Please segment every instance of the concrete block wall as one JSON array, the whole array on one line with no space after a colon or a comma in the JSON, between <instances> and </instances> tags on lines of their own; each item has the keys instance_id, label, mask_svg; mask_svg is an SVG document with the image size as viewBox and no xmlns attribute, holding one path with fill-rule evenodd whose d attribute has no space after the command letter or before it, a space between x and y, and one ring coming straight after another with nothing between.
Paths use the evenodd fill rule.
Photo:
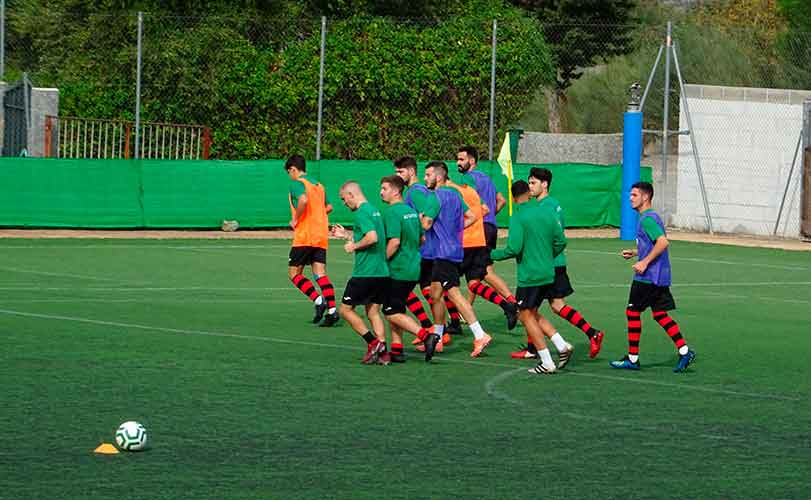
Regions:
<instances>
[{"instance_id":1,"label":"concrete block wall","mask_svg":"<svg viewBox=\"0 0 811 500\"><path fill-rule=\"evenodd\" d=\"M519 142L517 162L526 163L563 163L568 162L604 164L617 164L622 162L622 146L623 138L621 133L615 134L559 134L535 132L524 132Z\"/></svg>"},{"instance_id":2,"label":"concrete block wall","mask_svg":"<svg viewBox=\"0 0 811 500\"><path fill-rule=\"evenodd\" d=\"M714 230L718 232L751 234L768 236L772 234L802 125L803 99L811 98L811 92L784 90L688 85L685 89L692 119ZM672 226L701 230L708 228L689 136L679 136L679 157L677 169L675 211L668 218ZM799 238L801 159L800 154L795 165L777 236ZM679 125L682 131L688 128L683 102L680 107Z\"/></svg>"}]
</instances>

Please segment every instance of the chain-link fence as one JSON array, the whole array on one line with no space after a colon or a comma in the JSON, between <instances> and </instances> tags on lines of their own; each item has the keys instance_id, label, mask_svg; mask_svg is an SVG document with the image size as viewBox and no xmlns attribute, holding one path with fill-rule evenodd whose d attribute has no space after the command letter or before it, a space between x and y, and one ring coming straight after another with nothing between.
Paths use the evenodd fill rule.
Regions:
<instances>
[{"instance_id":1,"label":"chain-link fence","mask_svg":"<svg viewBox=\"0 0 811 500\"><path fill-rule=\"evenodd\" d=\"M11 83L27 72L36 86L59 88L59 115L92 119L137 121L210 127L212 159L276 158L299 152L309 158L382 159L411 154L421 158L450 158L460 144L475 144L485 159L497 153L506 131L514 127L526 131L517 161L538 162L557 160L617 163L621 155L622 115L627 106L629 85L637 80L647 86L643 164L653 165L658 205L673 225L721 231L772 234L783 203L776 234L797 236L800 158L791 167L802 123L803 89L811 89L811 72L805 62L811 55L811 36L801 33L763 34L759 28L730 30L678 19L673 25L674 54L660 50L665 40L665 23L644 21L623 25L545 24L536 17L512 14L493 19L471 16L432 20L355 17L346 19L197 16L178 17L143 14L139 46L137 13L78 15L69 19L46 11L36 16L6 12L3 80ZM685 103L689 105L693 126L689 136ZM705 180L703 194L697 173L700 169ZM657 71L648 79L660 53ZM680 73L686 93L681 96ZM137 60L141 58L139 88Z\"/></svg>"}]
</instances>

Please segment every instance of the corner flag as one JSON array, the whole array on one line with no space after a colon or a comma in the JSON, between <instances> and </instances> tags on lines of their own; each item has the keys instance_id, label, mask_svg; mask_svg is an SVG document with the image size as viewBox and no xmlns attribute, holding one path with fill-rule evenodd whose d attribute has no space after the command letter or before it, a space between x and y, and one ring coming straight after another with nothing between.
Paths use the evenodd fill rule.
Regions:
<instances>
[{"instance_id":1,"label":"corner flag","mask_svg":"<svg viewBox=\"0 0 811 500\"><path fill-rule=\"evenodd\" d=\"M497 160L501 168L502 172L508 179L508 184L507 188L508 194L508 214L512 216L512 205L513 203L511 191L513 175L513 171L510 147L510 138L509 133L506 133L504 142L503 143Z\"/></svg>"}]
</instances>

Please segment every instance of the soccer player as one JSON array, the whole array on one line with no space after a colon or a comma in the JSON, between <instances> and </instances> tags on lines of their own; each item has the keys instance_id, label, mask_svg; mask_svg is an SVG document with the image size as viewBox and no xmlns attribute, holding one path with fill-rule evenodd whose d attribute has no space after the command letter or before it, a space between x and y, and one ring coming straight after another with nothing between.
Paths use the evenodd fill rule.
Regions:
<instances>
[{"instance_id":1,"label":"soccer player","mask_svg":"<svg viewBox=\"0 0 811 500\"><path fill-rule=\"evenodd\" d=\"M415 287L418 283L420 274L420 259L419 248L423 230L417 212L403 202L402 194L406 184L397 174L381 178L380 197L388 206L383 215L385 229L386 251L390 274L390 281L384 296L383 312L390 325L391 337L390 357L392 362L406 362L403 347L402 331L408 331L416 335L419 340L424 342L426 338L431 332L430 325L422 327L410 317L405 314L406 308ZM419 302L418 297L412 297Z\"/></svg>"},{"instance_id":2,"label":"soccer player","mask_svg":"<svg viewBox=\"0 0 811 500\"><path fill-rule=\"evenodd\" d=\"M487 247L492 250L497 247L497 228L496 215L506 204L504 197L496 188L493 182L484 172L477 170L478 153L475 147L469 146L460 147L457 153L457 169L460 173L473 179L472 184L484 203L491 210L483 219ZM492 260L488 259L485 280L490 285L501 295L511 302L515 302L515 298L502 278L495 272Z\"/></svg>"},{"instance_id":3,"label":"soccer player","mask_svg":"<svg viewBox=\"0 0 811 500\"><path fill-rule=\"evenodd\" d=\"M531 205L538 202L530 196L529 184L523 180L519 180L514 182L511 188L514 204L514 214L523 207L525 203L532 201ZM515 359L531 359L538 358L538 351L528 334L526 347L523 347L518 351L511 353L511 357ZM556 335L560 335L554 325L541 314L537 314L536 318L541 329L544 335L550 339L557 338ZM573 352L570 345L566 343L567 349L563 357L563 363L558 365L558 370L566 366Z\"/></svg>"},{"instance_id":4,"label":"soccer player","mask_svg":"<svg viewBox=\"0 0 811 500\"><path fill-rule=\"evenodd\" d=\"M532 343L536 346L540 362L528 372L536 374L550 374L565 366L571 357L572 348L558 332L550 338L559 351L559 362L556 368L544 340L544 332L539 322L539 307L549 298L551 289L554 285L554 257L560 254L567 245L561 224L549 207L543 206L535 200L528 200L511 216L507 246L493 251L490 256L496 261L515 258L517 262L517 272L518 286L516 292L519 319L523 324Z\"/></svg>"},{"instance_id":5,"label":"soccer player","mask_svg":"<svg viewBox=\"0 0 811 500\"><path fill-rule=\"evenodd\" d=\"M404 202L416 211L420 218L423 229L428 229L439 209L439 203L434 193L420 183L417 174L417 164L415 159L409 156L405 156L395 160L395 173L404 180L406 187L403 193ZM421 269L419 283L422 295L431 303L430 283L433 261L425 257L428 247L424 244L420 247L421 263ZM431 328L433 324L426 314L418 297L413 293L409 295L408 304L409 309L417 318L423 328ZM459 323L459 314L452 302L445 296L445 304L451 317L451 330L461 334L461 327ZM450 336L445 336L444 341L450 341ZM438 349L442 350L442 344Z\"/></svg>"},{"instance_id":6,"label":"soccer player","mask_svg":"<svg viewBox=\"0 0 811 500\"><path fill-rule=\"evenodd\" d=\"M566 303L565 297L574 293L567 271L565 252L556 256L554 261L555 269L555 278L553 286L549 289L550 295L549 299L550 306L556 314L583 331L589 339L590 345L589 357L594 359L600 351L605 332L596 330L580 313ZM538 200L541 205L549 207L557 217L561 227L565 227L562 208L557 200L548 193L552 182L552 173L548 169L535 167L530 170L529 183L530 195Z\"/></svg>"},{"instance_id":7,"label":"soccer player","mask_svg":"<svg viewBox=\"0 0 811 500\"><path fill-rule=\"evenodd\" d=\"M347 283L339 310L341 317L367 342L367 351L362 361L365 364L388 364L390 360L386 347L385 326L380 313L384 295L389 279L389 271L386 258L385 231L381 213L367 201L359 185L353 181L347 181L341 187L340 196L345 206L354 212L353 231L351 235L341 225L334 225L333 234L337 237L347 239L344 249L348 253L354 253L354 265L351 277ZM363 320L355 311L355 306L364 305L371 329L367 328Z\"/></svg>"},{"instance_id":8,"label":"soccer player","mask_svg":"<svg viewBox=\"0 0 811 500\"><path fill-rule=\"evenodd\" d=\"M476 221L464 229L463 236L463 244L464 256L460 269L460 273L465 275L470 293L484 297L487 300L501 307L507 320L508 331L515 328L517 321L517 307L493 289L482 282L487 273L486 267L491 264L490 255L490 250L486 245L486 241L483 218L489 213L489 208L482 201L474 187L466 183L456 184L448 180L447 185L459 191L465 203L477 217ZM472 178L466 177L466 182L472 182Z\"/></svg>"},{"instance_id":9,"label":"soccer player","mask_svg":"<svg viewBox=\"0 0 811 500\"><path fill-rule=\"evenodd\" d=\"M637 227L637 249L623 249L621 254L626 260L638 255L638 260L633 266L634 275L626 311L629 349L628 355L618 361L613 361L609 364L615 368L636 370L640 369L639 354L639 345L641 334L641 313L650 306L654 320L666 331L677 349L679 356L674 372L684 372L695 358L695 352L689 349L681 333L678 325L667 312L676 308L675 301L670 291L671 279L671 268L669 260L668 241L661 217L652 209L653 187L649 182L637 182L632 187L630 193L630 204L640 215Z\"/></svg>"},{"instance_id":10,"label":"soccer player","mask_svg":"<svg viewBox=\"0 0 811 500\"><path fill-rule=\"evenodd\" d=\"M295 231L292 246L289 256L288 275L293 284L315 304L315 314L312 321L315 325L323 319L321 326L333 326L338 320L336 309L334 287L327 275L326 266L326 254L329 239L328 214L334 209L327 199L323 185L306 174L306 161L301 155L293 155L285 162L285 168L291 180L289 195L291 214L290 227ZM316 290L314 285L303 273L305 265L310 265L317 284L321 290L321 294Z\"/></svg>"},{"instance_id":11,"label":"soccer player","mask_svg":"<svg viewBox=\"0 0 811 500\"><path fill-rule=\"evenodd\" d=\"M459 267L464 257L462 237L464 229L475 222L476 216L464 202L459 192L447 186L448 174L447 164L440 161L432 161L425 167L425 185L434 192L439 202L439 210L425 234L425 244L429 251L426 256L434 261L432 270L431 281L432 310L434 318L434 334L429 336L425 343L427 361L431 358L436 345L444 332L445 307L442 298L446 291L448 297L458 309L474 335L473 349L470 356L478 357L493 339L485 332L476 317L471 305L461 293L459 289Z\"/></svg>"}]
</instances>

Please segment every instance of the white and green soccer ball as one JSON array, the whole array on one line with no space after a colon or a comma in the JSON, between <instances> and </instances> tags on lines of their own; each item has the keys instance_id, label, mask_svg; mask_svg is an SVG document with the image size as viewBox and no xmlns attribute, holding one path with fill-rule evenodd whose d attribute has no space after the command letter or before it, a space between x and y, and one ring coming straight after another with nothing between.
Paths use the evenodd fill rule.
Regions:
<instances>
[{"instance_id":1,"label":"white and green soccer ball","mask_svg":"<svg viewBox=\"0 0 811 500\"><path fill-rule=\"evenodd\" d=\"M144 449L147 443L147 431L143 425L135 421L128 421L121 424L118 428L115 434L115 440L119 449L126 451L140 451Z\"/></svg>"}]
</instances>

